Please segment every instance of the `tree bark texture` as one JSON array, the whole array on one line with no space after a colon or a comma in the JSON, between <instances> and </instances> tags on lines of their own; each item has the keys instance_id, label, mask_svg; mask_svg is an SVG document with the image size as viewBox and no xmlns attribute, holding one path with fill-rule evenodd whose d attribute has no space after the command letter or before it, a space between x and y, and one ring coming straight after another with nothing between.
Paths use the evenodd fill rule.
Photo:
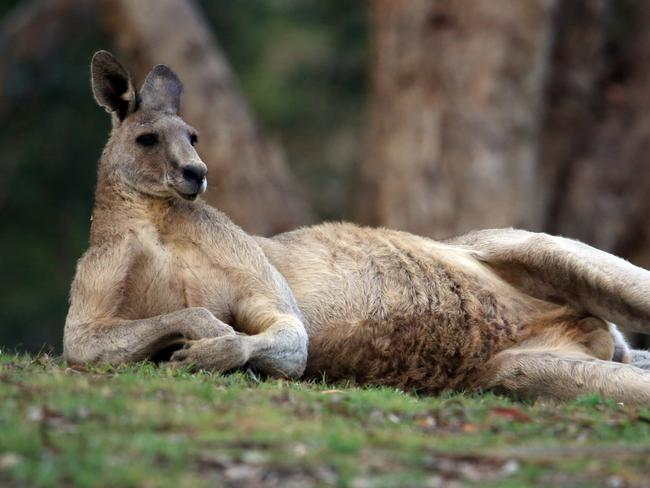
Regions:
<instances>
[{"instance_id":1,"label":"tree bark texture","mask_svg":"<svg viewBox=\"0 0 650 488\"><path fill-rule=\"evenodd\" d=\"M545 117L540 142L540 183L542 190L540 197L544 215L544 230L553 230L569 187L569 178L575 161L590 145L595 116L601 109L601 85L609 70L606 58L608 5L611 0L574 0L560 3L555 13L554 24L555 32L545 96Z\"/></svg>"},{"instance_id":2,"label":"tree bark texture","mask_svg":"<svg viewBox=\"0 0 650 488\"><path fill-rule=\"evenodd\" d=\"M587 132L573 131L572 136L576 150L569 160L563 183L555 199L556 214L551 214L548 227L550 231L581 239L603 249L625 257L642 266L650 267L650 145L650 68L648 61L650 57L650 2L635 2L630 4L625 31L616 38L614 57L606 60L609 64L598 98L602 102L595 107Z\"/></svg>"},{"instance_id":3,"label":"tree bark texture","mask_svg":"<svg viewBox=\"0 0 650 488\"><path fill-rule=\"evenodd\" d=\"M135 69L137 79L142 80L147 71L155 64L167 64L176 71L184 84L185 92L181 106L181 115L200 132L199 152L209 168L207 200L226 213L237 223L250 232L267 235L290 229L311 221L310 211L289 171L283 154L278 145L263 135L254 122L225 58L204 20L193 2L186 0L105 0L102 4L105 21L127 58L127 65Z\"/></svg>"},{"instance_id":4,"label":"tree bark texture","mask_svg":"<svg viewBox=\"0 0 650 488\"><path fill-rule=\"evenodd\" d=\"M554 0L438 0L374 0L370 5L373 51L371 103L366 157L362 164L356 214L364 222L389 226L436 237L445 237L475 228L515 225L535 229L540 227L543 220L539 181L538 146L544 89L552 35Z\"/></svg>"}]
</instances>

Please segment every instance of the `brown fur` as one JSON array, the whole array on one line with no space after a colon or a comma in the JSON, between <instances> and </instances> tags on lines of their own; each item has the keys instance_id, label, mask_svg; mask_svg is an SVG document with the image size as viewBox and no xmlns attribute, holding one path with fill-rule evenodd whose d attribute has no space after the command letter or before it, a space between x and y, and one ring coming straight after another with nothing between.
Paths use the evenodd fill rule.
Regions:
<instances>
[{"instance_id":1,"label":"brown fur","mask_svg":"<svg viewBox=\"0 0 650 488\"><path fill-rule=\"evenodd\" d=\"M583 391L594 391L627 401L645 401L650 395L647 373L628 365L621 366L623 386L613 386L610 379L614 355L624 356L628 348L609 320L644 331L650 321L650 273L619 259L570 240L509 229L477 232L443 243L393 230L364 228L349 224L328 224L296 230L270 239L250 236L215 209L195 197L205 187L187 179L185 169L205 167L191 144L192 129L177 116L181 84L168 68L154 67L139 96L123 67L106 52L93 58L93 86L98 102L113 114L114 128L101 159L91 234L91 246L78 264L64 336L64 352L68 362L129 362L158 356L162 350L183 346L171 355L171 364L223 371L249 364L268 374L346 379L423 391L497 388L566 398L572 390L572 371L576 371ZM142 134L156 134L157 144L145 147L136 140Z\"/></svg>"},{"instance_id":2,"label":"brown fur","mask_svg":"<svg viewBox=\"0 0 650 488\"><path fill-rule=\"evenodd\" d=\"M563 308L539 316L532 322L520 321L517 327L511 326L505 317L497 313L489 295L469 294L462 297L458 308L453 310L434 310L420 318L405 319L396 317L384 322L367 321L351 326L333 326L310 338L309 359L305 376L320 377L336 380L354 380L360 384L387 385L403 389L435 393L445 390L469 389L481 384L486 374L485 366L499 353L517 346L533 349L539 347L546 351L575 352L606 360L612 359L613 343L604 323L593 323L591 319L582 319L573 312ZM465 299L472 305L476 305L475 313L468 313Z\"/></svg>"}]
</instances>

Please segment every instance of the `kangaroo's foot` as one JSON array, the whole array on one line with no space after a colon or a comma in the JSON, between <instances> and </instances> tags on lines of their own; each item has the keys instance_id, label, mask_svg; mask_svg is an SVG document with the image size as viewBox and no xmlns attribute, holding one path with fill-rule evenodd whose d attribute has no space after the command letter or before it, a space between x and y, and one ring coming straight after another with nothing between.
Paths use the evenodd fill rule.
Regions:
<instances>
[{"instance_id":1,"label":"kangaroo's foot","mask_svg":"<svg viewBox=\"0 0 650 488\"><path fill-rule=\"evenodd\" d=\"M476 385L480 389L494 389L525 397L535 397L539 396L561 400L568 400L584 394L595 393L616 401L647 406L650 402L650 373L634 366L595 359L583 354L565 354L559 351L530 350L514 348L500 353L487 364L484 373Z\"/></svg>"},{"instance_id":2,"label":"kangaroo's foot","mask_svg":"<svg viewBox=\"0 0 650 488\"><path fill-rule=\"evenodd\" d=\"M243 366L250 357L250 347L245 336L234 333L226 336L188 341L183 348L173 353L169 365L173 367L190 367L193 371L202 370L224 372Z\"/></svg>"},{"instance_id":3,"label":"kangaroo's foot","mask_svg":"<svg viewBox=\"0 0 650 488\"><path fill-rule=\"evenodd\" d=\"M650 351L644 350L631 350L630 355L631 363L635 366L642 369L646 370L650 370Z\"/></svg>"}]
</instances>

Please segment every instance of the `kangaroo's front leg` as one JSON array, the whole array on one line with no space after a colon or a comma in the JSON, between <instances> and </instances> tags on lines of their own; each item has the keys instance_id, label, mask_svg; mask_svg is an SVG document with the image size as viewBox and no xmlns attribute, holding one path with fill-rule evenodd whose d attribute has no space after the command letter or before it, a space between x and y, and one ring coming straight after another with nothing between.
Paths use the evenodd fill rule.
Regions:
<instances>
[{"instance_id":1,"label":"kangaroo's front leg","mask_svg":"<svg viewBox=\"0 0 650 488\"><path fill-rule=\"evenodd\" d=\"M171 358L171 366L191 366L194 370L228 371L248 363L264 373L276 376L291 377L300 377L304 371L307 357L307 336L301 323L296 318L278 316L271 319L275 321L272 327L259 334L253 335L235 334L212 338L204 338L187 342L183 348L174 352Z\"/></svg>"},{"instance_id":2,"label":"kangaroo's front leg","mask_svg":"<svg viewBox=\"0 0 650 488\"><path fill-rule=\"evenodd\" d=\"M71 288L71 302L64 330L64 356L69 363L106 363L117 364L137 361L149 358L167 347L189 340L233 334L234 330L228 325L219 320L206 308L194 307L152 317L137 319L126 319L121 307L124 297L123 289L133 263L142 253L142 246L134 236L130 234L122 239L99 247L91 247L79 262L76 275Z\"/></svg>"},{"instance_id":3,"label":"kangaroo's front leg","mask_svg":"<svg viewBox=\"0 0 650 488\"><path fill-rule=\"evenodd\" d=\"M221 336L234 336L235 332L230 326L217 319L208 309L198 307L179 310L171 313L138 320L127 320L116 318L79 321L69 320L66 324L64 339L64 355L67 361L72 364L89 363L99 363L122 364L150 358L163 349L176 344L180 345L188 341Z\"/></svg>"},{"instance_id":4,"label":"kangaroo's front leg","mask_svg":"<svg viewBox=\"0 0 650 488\"><path fill-rule=\"evenodd\" d=\"M288 377L300 377L303 373L307 363L308 336L299 311L292 294L283 278L274 270L266 270L267 278L256 276L239 276L234 281L238 284L232 309L237 329L246 333L191 341L182 349L173 353L172 358L172 365L190 365L195 369L202 369L216 371L226 371L248 363L266 374Z\"/></svg>"}]
</instances>

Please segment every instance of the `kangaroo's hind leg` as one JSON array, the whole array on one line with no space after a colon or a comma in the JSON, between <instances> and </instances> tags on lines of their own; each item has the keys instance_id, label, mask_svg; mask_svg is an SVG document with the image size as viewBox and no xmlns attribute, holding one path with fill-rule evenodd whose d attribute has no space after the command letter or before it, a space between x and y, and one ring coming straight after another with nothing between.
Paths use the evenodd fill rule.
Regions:
<instances>
[{"instance_id":1,"label":"kangaroo's hind leg","mask_svg":"<svg viewBox=\"0 0 650 488\"><path fill-rule=\"evenodd\" d=\"M526 398L543 397L568 400L584 394L595 393L618 402L648 405L650 401L650 372L638 368L630 365L601 360L580 353L564 354L559 351L529 350L515 348L500 353L489 361L482 376L474 386L482 390L491 389L502 391Z\"/></svg>"},{"instance_id":2,"label":"kangaroo's hind leg","mask_svg":"<svg viewBox=\"0 0 650 488\"><path fill-rule=\"evenodd\" d=\"M547 397L564 400L591 393L596 393L616 401L643 404L650 402L650 372L631 365L610 361L615 353L616 343L607 323L595 317L583 318L557 315L534 325L529 335L517 345L500 352L490 359L482 369L480 375L472 386L479 389L493 389L514 394L521 397Z\"/></svg>"},{"instance_id":3,"label":"kangaroo's hind leg","mask_svg":"<svg viewBox=\"0 0 650 488\"><path fill-rule=\"evenodd\" d=\"M578 312L601 318L633 331L650 333L650 272L626 261L577 241L543 234L511 229L495 229L475 232L452 239L446 242L471 250L475 258L493 269L508 282L528 295L544 300L568 305Z\"/></svg>"}]
</instances>

